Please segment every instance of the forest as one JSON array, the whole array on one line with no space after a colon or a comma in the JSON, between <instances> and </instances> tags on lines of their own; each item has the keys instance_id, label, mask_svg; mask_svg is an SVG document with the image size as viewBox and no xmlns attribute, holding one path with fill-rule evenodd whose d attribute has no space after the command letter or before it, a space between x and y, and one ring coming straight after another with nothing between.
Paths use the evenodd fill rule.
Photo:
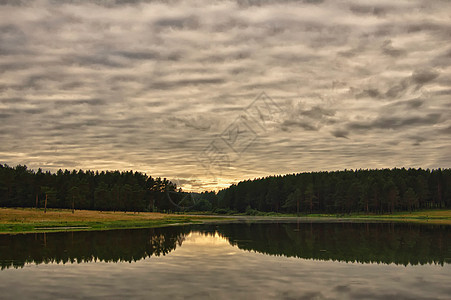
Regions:
<instances>
[{"instance_id":1,"label":"forest","mask_svg":"<svg viewBox=\"0 0 451 300\"><path fill-rule=\"evenodd\" d=\"M25 207L48 208L65 208L120 211L152 211L170 209L165 192L177 188L170 181L164 178L154 178L143 173L130 171L122 172L118 171L106 172L76 170L70 171L59 170L55 174L48 171L44 172L40 169L35 172L22 165L12 167L0 164L0 207Z\"/></svg>"},{"instance_id":2,"label":"forest","mask_svg":"<svg viewBox=\"0 0 451 300\"><path fill-rule=\"evenodd\" d=\"M117 211L156 211L165 212L188 211L208 211L218 213L242 213L253 215L263 212L292 213L337 213L341 214L354 212L377 213L392 213L398 211L410 211L421 209L451 208L451 169L410 169L350 170L327 172L313 172L264 177L240 182L218 192L203 192L191 197L166 178L154 178L143 173L130 171L107 171L59 170L55 173L40 170L34 171L22 165L14 167L0 164L0 207L21 207L87 209Z\"/></svg>"},{"instance_id":3,"label":"forest","mask_svg":"<svg viewBox=\"0 0 451 300\"><path fill-rule=\"evenodd\" d=\"M313 213L349 213L354 212L377 213L392 213L396 211L411 211L417 209L440 208L451 208L451 169L440 169L432 170L396 168L394 169L368 170L349 170L330 172L315 172L266 177L253 180L243 181L217 193L219 207L252 214L259 211L268 212L281 212L292 213L296 212Z\"/></svg>"}]
</instances>

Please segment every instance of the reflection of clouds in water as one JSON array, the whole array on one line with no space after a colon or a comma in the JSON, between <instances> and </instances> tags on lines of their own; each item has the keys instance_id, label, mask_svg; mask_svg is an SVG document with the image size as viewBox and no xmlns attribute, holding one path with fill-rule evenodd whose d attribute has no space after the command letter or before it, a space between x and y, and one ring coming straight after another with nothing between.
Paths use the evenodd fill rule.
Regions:
<instances>
[{"instance_id":1,"label":"reflection of clouds in water","mask_svg":"<svg viewBox=\"0 0 451 300\"><path fill-rule=\"evenodd\" d=\"M198 232L193 231L188 234L185 238L185 240L183 244L184 248L189 247L194 244L196 247L204 245L211 246L218 246L229 245L228 239L221 236L217 233L214 234L214 236L210 234L205 234Z\"/></svg>"},{"instance_id":2,"label":"reflection of clouds in water","mask_svg":"<svg viewBox=\"0 0 451 300\"><path fill-rule=\"evenodd\" d=\"M308 260L267 255L239 250L217 234L206 236L196 231L187 236L181 247L171 252L167 256L153 257L131 263L92 263L57 265L53 264L35 266L18 270L10 269L0 272L0 287L3 299L26 298L31 295L36 299L47 299L49 295L59 298L80 298L107 297L111 299L130 297L137 299L143 298L174 299L196 298L241 299L245 298L258 299L336 299L340 298L379 299L395 298L399 299L446 298L451 291L447 284L451 271L451 265L447 264L443 266L429 265L408 266L350 263ZM21 289L13 289L10 287L20 285Z\"/></svg>"}]
</instances>

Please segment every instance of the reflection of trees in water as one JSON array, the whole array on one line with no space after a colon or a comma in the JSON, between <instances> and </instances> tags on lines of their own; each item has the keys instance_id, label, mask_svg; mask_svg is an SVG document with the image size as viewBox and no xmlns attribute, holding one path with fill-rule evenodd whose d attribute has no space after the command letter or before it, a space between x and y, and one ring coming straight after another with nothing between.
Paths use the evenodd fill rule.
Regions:
<instances>
[{"instance_id":1,"label":"reflection of trees in water","mask_svg":"<svg viewBox=\"0 0 451 300\"><path fill-rule=\"evenodd\" d=\"M0 263L1 269L12 267L22 267L27 263L75 263L96 261L113 262L124 261L128 262L137 261L147 257L165 255L180 246L189 230L187 227L169 227L148 229L81 232L57 233L46 234L42 233L18 235L0 235Z\"/></svg>"},{"instance_id":2,"label":"reflection of trees in water","mask_svg":"<svg viewBox=\"0 0 451 300\"><path fill-rule=\"evenodd\" d=\"M199 225L148 229L58 233L44 234L0 235L0 269L13 267L17 268L22 267L27 263L75 263L96 261L113 262L130 262L153 256L165 255L180 246L189 232L194 231L213 236L218 233L240 249L268 254L309 259L367 263L373 262L377 263L411 265L432 263L439 264L451 263L451 226L432 226L408 224L344 223L252 223L242 224Z\"/></svg>"},{"instance_id":3,"label":"reflection of trees in water","mask_svg":"<svg viewBox=\"0 0 451 300\"><path fill-rule=\"evenodd\" d=\"M252 223L250 224L224 224L217 226L199 227L203 232L211 234L218 233L229 240L230 244L235 245L240 249L272 255L280 255L307 259L328 260L348 262L398 264L406 265L451 263L451 226L433 226L410 224L368 223L279 223L275 224L265 223Z\"/></svg>"}]
</instances>

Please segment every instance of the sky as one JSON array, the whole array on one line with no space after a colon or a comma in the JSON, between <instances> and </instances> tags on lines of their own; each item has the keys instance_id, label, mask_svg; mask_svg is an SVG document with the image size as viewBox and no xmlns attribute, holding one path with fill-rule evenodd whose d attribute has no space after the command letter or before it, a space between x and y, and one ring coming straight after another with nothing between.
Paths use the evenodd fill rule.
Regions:
<instances>
[{"instance_id":1,"label":"sky","mask_svg":"<svg viewBox=\"0 0 451 300\"><path fill-rule=\"evenodd\" d=\"M398 167L451 168L451 1L411 0L384 1L352 0L347 1L317 0L292 1L288 0L169 0L165 1L115 0L82 1L78 0L0 0L0 163L9 165L24 164L33 169L136 170L155 177L168 178L187 191L216 190L238 181L271 175L315 171Z\"/></svg>"}]
</instances>

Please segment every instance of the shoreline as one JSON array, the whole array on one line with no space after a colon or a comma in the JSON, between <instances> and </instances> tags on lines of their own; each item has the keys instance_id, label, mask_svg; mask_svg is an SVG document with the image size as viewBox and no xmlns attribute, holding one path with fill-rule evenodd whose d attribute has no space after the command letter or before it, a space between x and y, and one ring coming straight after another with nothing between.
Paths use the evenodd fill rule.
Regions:
<instances>
[{"instance_id":1,"label":"shoreline","mask_svg":"<svg viewBox=\"0 0 451 300\"><path fill-rule=\"evenodd\" d=\"M398 213L391 215L374 215L358 214L344 215L314 214L297 216L293 215L255 216L241 215L223 215L187 213L183 214L168 214L143 212L137 213L89 211L85 210L76 210L74 214L68 209L49 209L46 214L41 209L25 208L0 208L0 234L18 234L52 232L85 231L150 228L194 224L232 222L269 222L273 221L286 222L364 222L405 223L439 225L451 225L451 210L431 210L408 213Z\"/></svg>"}]
</instances>

